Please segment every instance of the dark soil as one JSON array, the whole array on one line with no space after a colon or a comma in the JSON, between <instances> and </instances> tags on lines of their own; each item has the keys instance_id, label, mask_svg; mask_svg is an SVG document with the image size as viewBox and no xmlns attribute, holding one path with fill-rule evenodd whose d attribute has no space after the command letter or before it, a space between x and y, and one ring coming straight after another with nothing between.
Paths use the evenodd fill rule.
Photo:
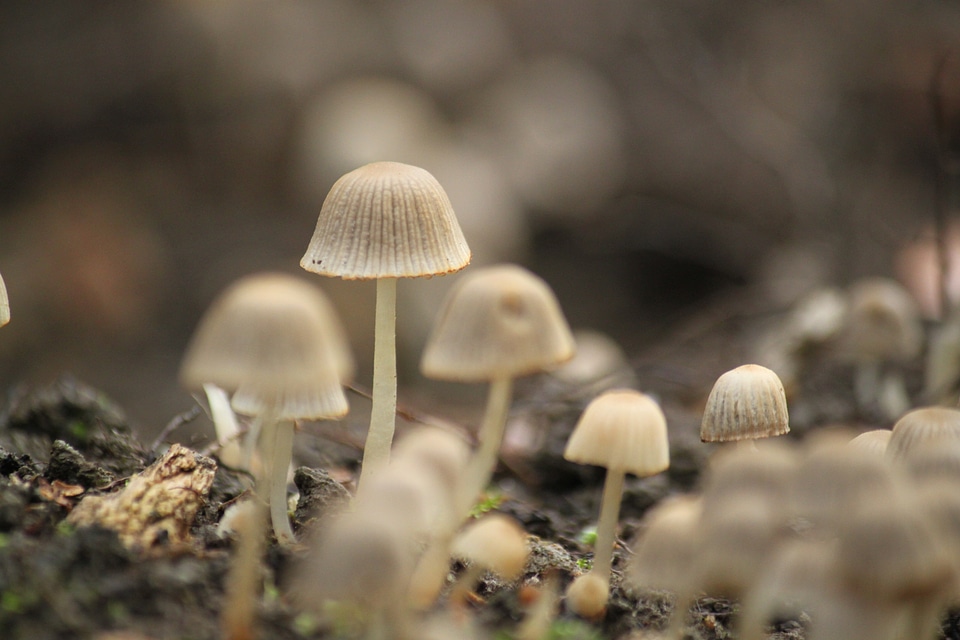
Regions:
<instances>
[{"instance_id":1,"label":"dark soil","mask_svg":"<svg viewBox=\"0 0 960 640\"><path fill-rule=\"evenodd\" d=\"M219 617L224 600L224 584L235 541L215 528L226 507L246 490L249 479L220 465L184 536L160 524L159 515L147 508L145 518L160 529L131 547L115 530L71 524L67 517L90 497L118 494L128 481L171 450L164 442L154 448L141 442L109 398L66 376L47 387L13 391L0 420L0 626L6 639L117 638L220 638ZM588 398L551 380L522 388L515 413L544 431L543 445L529 455L505 454L498 480L503 494L489 505L517 518L532 536L532 555L521 582L535 587L555 578L563 588L579 571L578 560L590 558L591 549L579 541L581 532L597 518L602 470L567 464L560 456L564 442ZM631 540L646 509L665 496L695 488L698 470L710 450L697 439L700 403L717 373L710 362L680 371L639 361L636 372L643 387L659 395L671 426L672 465L669 473L649 479L628 478L620 520L622 541ZM612 595L604 619L589 624L561 610L555 638L640 638L665 626L674 606L670 593L638 593L622 586L621 569L630 552L626 541L616 551ZM266 584L257 609L258 638L339 638L333 631L306 622L293 605L287 579L305 550L284 550L271 540L265 559ZM848 405L850 372L837 364L820 360L791 400L797 435L820 425L839 422L871 424L869 412ZM300 496L294 518L295 531L303 537L314 522L348 504L351 493L324 469L301 467L294 477ZM482 628L507 634L523 618L522 591L487 574L478 587L474 607ZM691 609L686 637L701 640L736 638L737 603L704 597ZM784 620L768 629L771 640L803 639L803 620ZM712 338L695 337L691 342L675 341L677 352L684 352ZM737 323L725 323L719 332L729 337L744 329ZM943 627L947 638L957 638L957 623L952 618ZM214 463L198 454L197 469Z\"/></svg>"}]
</instances>

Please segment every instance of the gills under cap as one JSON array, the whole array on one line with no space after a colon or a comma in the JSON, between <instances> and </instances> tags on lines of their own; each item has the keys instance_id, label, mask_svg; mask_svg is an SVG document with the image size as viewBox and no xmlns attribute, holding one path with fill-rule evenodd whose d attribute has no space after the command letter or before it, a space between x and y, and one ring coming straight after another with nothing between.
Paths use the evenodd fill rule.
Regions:
<instances>
[{"instance_id":1,"label":"gills under cap","mask_svg":"<svg viewBox=\"0 0 960 640\"><path fill-rule=\"evenodd\" d=\"M374 162L349 172L336 181L323 203L312 239L300 264L306 271L347 279L369 279L431 276L455 272L470 264L471 253L457 221L449 198L437 180L427 170L398 162Z\"/></svg>"},{"instance_id":2,"label":"gills under cap","mask_svg":"<svg viewBox=\"0 0 960 640\"><path fill-rule=\"evenodd\" d=\"M426 377L467 382L482 382L501 376L519 376L542 371L565 362L573 356L575 347L570 329L554 294L545 281L523 267L511 264L504 264L474 270L460 279L449 293L424 351L421 369Z\"/></svg>"},{"instance_id":3,"label":"gills under cap","mask_svg":"<svg viewBox=\"0 0 960 640\"><path fill-rule=\"evenodd\" d=\"M661 408L650 396L634 390L613 390L600 395L589 404L577 424L567 443L563 456L567 460L580 464L591 464L613 469L619 469L642 477L656 474L669 468L669 449L666 420Z\"/></svg>"}]
</instances>

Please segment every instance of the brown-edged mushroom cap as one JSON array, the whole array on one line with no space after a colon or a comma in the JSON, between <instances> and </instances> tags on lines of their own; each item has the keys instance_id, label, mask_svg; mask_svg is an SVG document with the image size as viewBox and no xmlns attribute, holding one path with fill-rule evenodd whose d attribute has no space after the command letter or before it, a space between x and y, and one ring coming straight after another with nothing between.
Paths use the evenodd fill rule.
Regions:
<instances>
[{"instance_id":1,"label":"brown-edged mushroom cap","mask_svg":"<svg viewBox=\"0 0 960 640\"><path fill-rule=\"evenodd\" d=\"M787 403L784 388L777 374L768 368L754 364L745 364L725 373L718 378L707 400L701 425L701 441L706 442L720 442L762 438L786 434L789 430Z\"/></svg>"},{"instance_id":2,"label":"brown-edged mushroom cap","mask_svg":"<svg viewBox=\"0 0 960 640\"><path fill-rule=\"evenodd\" d=\"M613 390L600 395L589 404L577 424L567 443L563 457L572 462L602 466L609 469L617 469L643 477L656 474L669 467L669 449L666 420L661 408L650 396L634 390Z\"/></svg>"},{"instance_id":3,"label":"brown-edged mushroom cap","mask_svg":"<svg viewBox=\"0 0 960 640\"><path fill-rule=\"evenodd\" d=\"M257 414L268 409L283 418L339 417L349 409L340 382L352 375L353 363L343 329L332 307L320 290L299 278L281 273L262 273L242 278L226 289L213 303L201 321L184 358L180 374L182 383L189 388L199 388L205 383L213 383L234 393L234 408L244 413Z\"/></svg>"},{"instance_id":4,"label":"brown-edged mushroom cap","mask_svg":"<svg viewBox=\"0 0 960 640\"><path fill-rule=\"evenodd\" d=\"M347 173L334 184L323 203L314 234L300 265L306 270L323 275L352 279L400 278L439 275L458 271L469 264L471 255L447 195L437 180L426 169L395 162L373 162Z\"/></svg>"},{"instance_id":5,"label":"brown-edged mushroom cap","mask_svg":"<svg viewBox=\"0 0 960 640\"><path fill-rule=\"evenodd\" d=\"M549 369L569 360L574 354L574 341L569 327L553 292L545 281L525 268L510 263L478 269L463 276L449 293L425 349L421 365L424 375L431 378L469 382L487 381L500 376L519 376Z\"/></svg>"},{"instance_id":6,"label":"brown-edged mushroom cap","mask_svg":"<svg viewBox=\"0 0 960 640\"><path fill-rule=\"evenodd\" d=\"M10 320L10 311L7 291L1 274L0 277L0 326L7 324Z\"/></svg>"}]
</instances>

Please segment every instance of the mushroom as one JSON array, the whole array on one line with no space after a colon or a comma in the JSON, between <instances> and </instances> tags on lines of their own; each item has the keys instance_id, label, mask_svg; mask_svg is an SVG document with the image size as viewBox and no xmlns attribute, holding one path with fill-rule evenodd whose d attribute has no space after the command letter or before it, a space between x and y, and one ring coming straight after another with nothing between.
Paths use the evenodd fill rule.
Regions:
<instances>
[{"instance_id":1,"label":"mushroom","mask_svg":"<svg viewBox=\"0 0 960 640\"><path fill-rule=\"evenodd\" d=\"M258 492L269 503L274 530L280 542L289 543L295 541L287 514L286 490L288 469L291 461L295 418L338 418L349 410L340 381L350 378L353 366L342 327L326 297L314 286L296 277L279 273L263 273L241 278L218 297L201 320L182 363L180 377L185 386L196 389L210 382L234 393L231 404L236 411L256 417L247 438L244 463L249 467L254 446L258 446L265 469L258 479Z\"/></svg>"},{"instance_id":2,"label":"mushroom","mask_svg":"<svg viewBox=\"0 0 960 640\"><path fill-rule=\"evenodd\" d=\"M784 388L777 374L768 368L754 364L745 364L723 374L716 381L707 400L701 425L700 436L702 442L718 442L750 440L786 434L789 430L787 404Z\"/></svg>"},{"instance_id":3,"label":"mushroom","mask_svg":"<svg viewBox=\"0 0 960 640\"><path fill-rule=\"evenodd\" d=\"M653 475L666 470L669 465L669 451L666 420L661 409L650 396L634 390L613 390L598 396L586 408L569 439L563 455L565 459L581 464L591 464L606 467L607 471L598 525L593 566L588 573L577 578L567 590L568 606L584 618L596 618L604 613L608 596L615 534L625 474L629 472L642 477Z\"/></svg>"},{"instance_id":4,"label":"mushroom","mask_svg":"<svg viewBox=\"0 0 960 640\"><path fill-rule=\"evenodd\" d=\"M849 446L858 448L868 452L882 456L884 455L892 433L891 429L876 429L863 432L851 439L848 443Z\"/></svg>"},{"instance_id":5,"label":"mushroom","mask_svg":"<svg viewBox=\"0 0 960 640\"><path fill-rule=\"evenodd\" d=\"M906 413L894 424L886 450L886 455L893 460L907 459L913 451L921 447L936 446L943 443L960 441L960 410L951 408L931 406L918 408Z\"/></svg>"},{"instance_id":6,"label":"mushroom","mask_svg":"<svg viewBox=\"0 0 960 640\"><path fill-rule=\"evenodd\" d=\"M488 484L495 468L511 399L513 378L542 371L563 363L573 356L575 347L572 335L555 296L547 283L523 267L505 264L475 270L461 279L448 294L425 348L420 369L429 378L467 382L491 382L485 412L479 435L479 449L469 463L464 477L461 510L465 514L475 498Z\"/></svg>"},{"instance_id":7,"label":"mushroom","mask_svg":"<svg viewBox=\"0 0 960 640\"><path fill-rule=\"evenodd\" d=\"M422 168L395 162L374 162L349 172L336 181L323 203L314 233L300 264L306 271L346 279L376 279L377 287L372 408L359 485L371 470L388 462L394 433L397 391L396 368L396 286L398 278L442 275L458 271L469 264L471 256L448 197L436 179Z\"/></svg>"},{"instance_id":8,"label":"mushroom","mask_svg":"<svg viewBox=\"0 0 960 640\"><path fill-rule=\"evenodd\" d=\"M0 326L7 324L10 320L10 314L8 294L1 274L0 277Z\"/></svg>"},{"instance_id":9,"label":"mushroom","mask_svg":"<svg viewBox=\"0 0 960 640\"><path fill-rule=\"evenodd\" d=\"M462 603L484 570L493 572L508 581L516 580L521 574L526 565L529 554L525 531L510 517L500 514L490 514L468 525L454 540L452 548L454 556L470 561L467 570L459 577L450 594L450 603L456 606Z\"/></svg>"},{"instance_id":10,"label":"mushroom","mask_svg":"<svg viewBox=\"0 0 960 640\"><path fill-rule=\"evenodd\" d=\"M892 418L904 412L911 405L902 376L897 370L883 371L885 366L900 364L919 355L923 345L923 330L917 306L908 292L895 281L887 278L869 278L857 282L850 288L847 321L841 345L845 354L854 364L854 388L857 402L862 407L879 407L886 417Z\"/></svg>"}]
</instances>

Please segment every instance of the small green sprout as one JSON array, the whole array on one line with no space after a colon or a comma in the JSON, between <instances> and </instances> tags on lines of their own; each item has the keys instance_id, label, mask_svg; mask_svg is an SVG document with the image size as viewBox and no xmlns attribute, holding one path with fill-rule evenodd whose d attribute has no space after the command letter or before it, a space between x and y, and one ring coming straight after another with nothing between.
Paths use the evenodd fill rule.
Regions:
<instances>
[{"instance_id":1,"label":"small green sprout","mask_svg":"<svg viewBox=\"0 0 960 640\"><path fill-rule=\"evenodd\" d=\"M587 546L595 546L597 539L597 533L596 526L590 526L583 529L579 534L577 539L580 544Z\"/></svg>"},{"instance_id":2,"label":"small green sprout","mask_svg":"<svg viewBox=\"0 0 960 640\"><path fill-rule=\"evenodd\" d=\"M585 557L581 557L576 560L576 564L578 568L582 571L586 572L591 570L593 564L591 560Z\"/></svg>"},{"instance_id":3,"label":"small green sprout","mask_svg":"<svg viewBox=\"0 0 960 640\"><path fill-rule=\"evenodd\" d=\"M488 489L483 495L481 499L472 507L469 513L470 518L476 519L489 512L494 510L500 506L506 499L505 495L494 489Z\"/></svg>"}]
</instances>

